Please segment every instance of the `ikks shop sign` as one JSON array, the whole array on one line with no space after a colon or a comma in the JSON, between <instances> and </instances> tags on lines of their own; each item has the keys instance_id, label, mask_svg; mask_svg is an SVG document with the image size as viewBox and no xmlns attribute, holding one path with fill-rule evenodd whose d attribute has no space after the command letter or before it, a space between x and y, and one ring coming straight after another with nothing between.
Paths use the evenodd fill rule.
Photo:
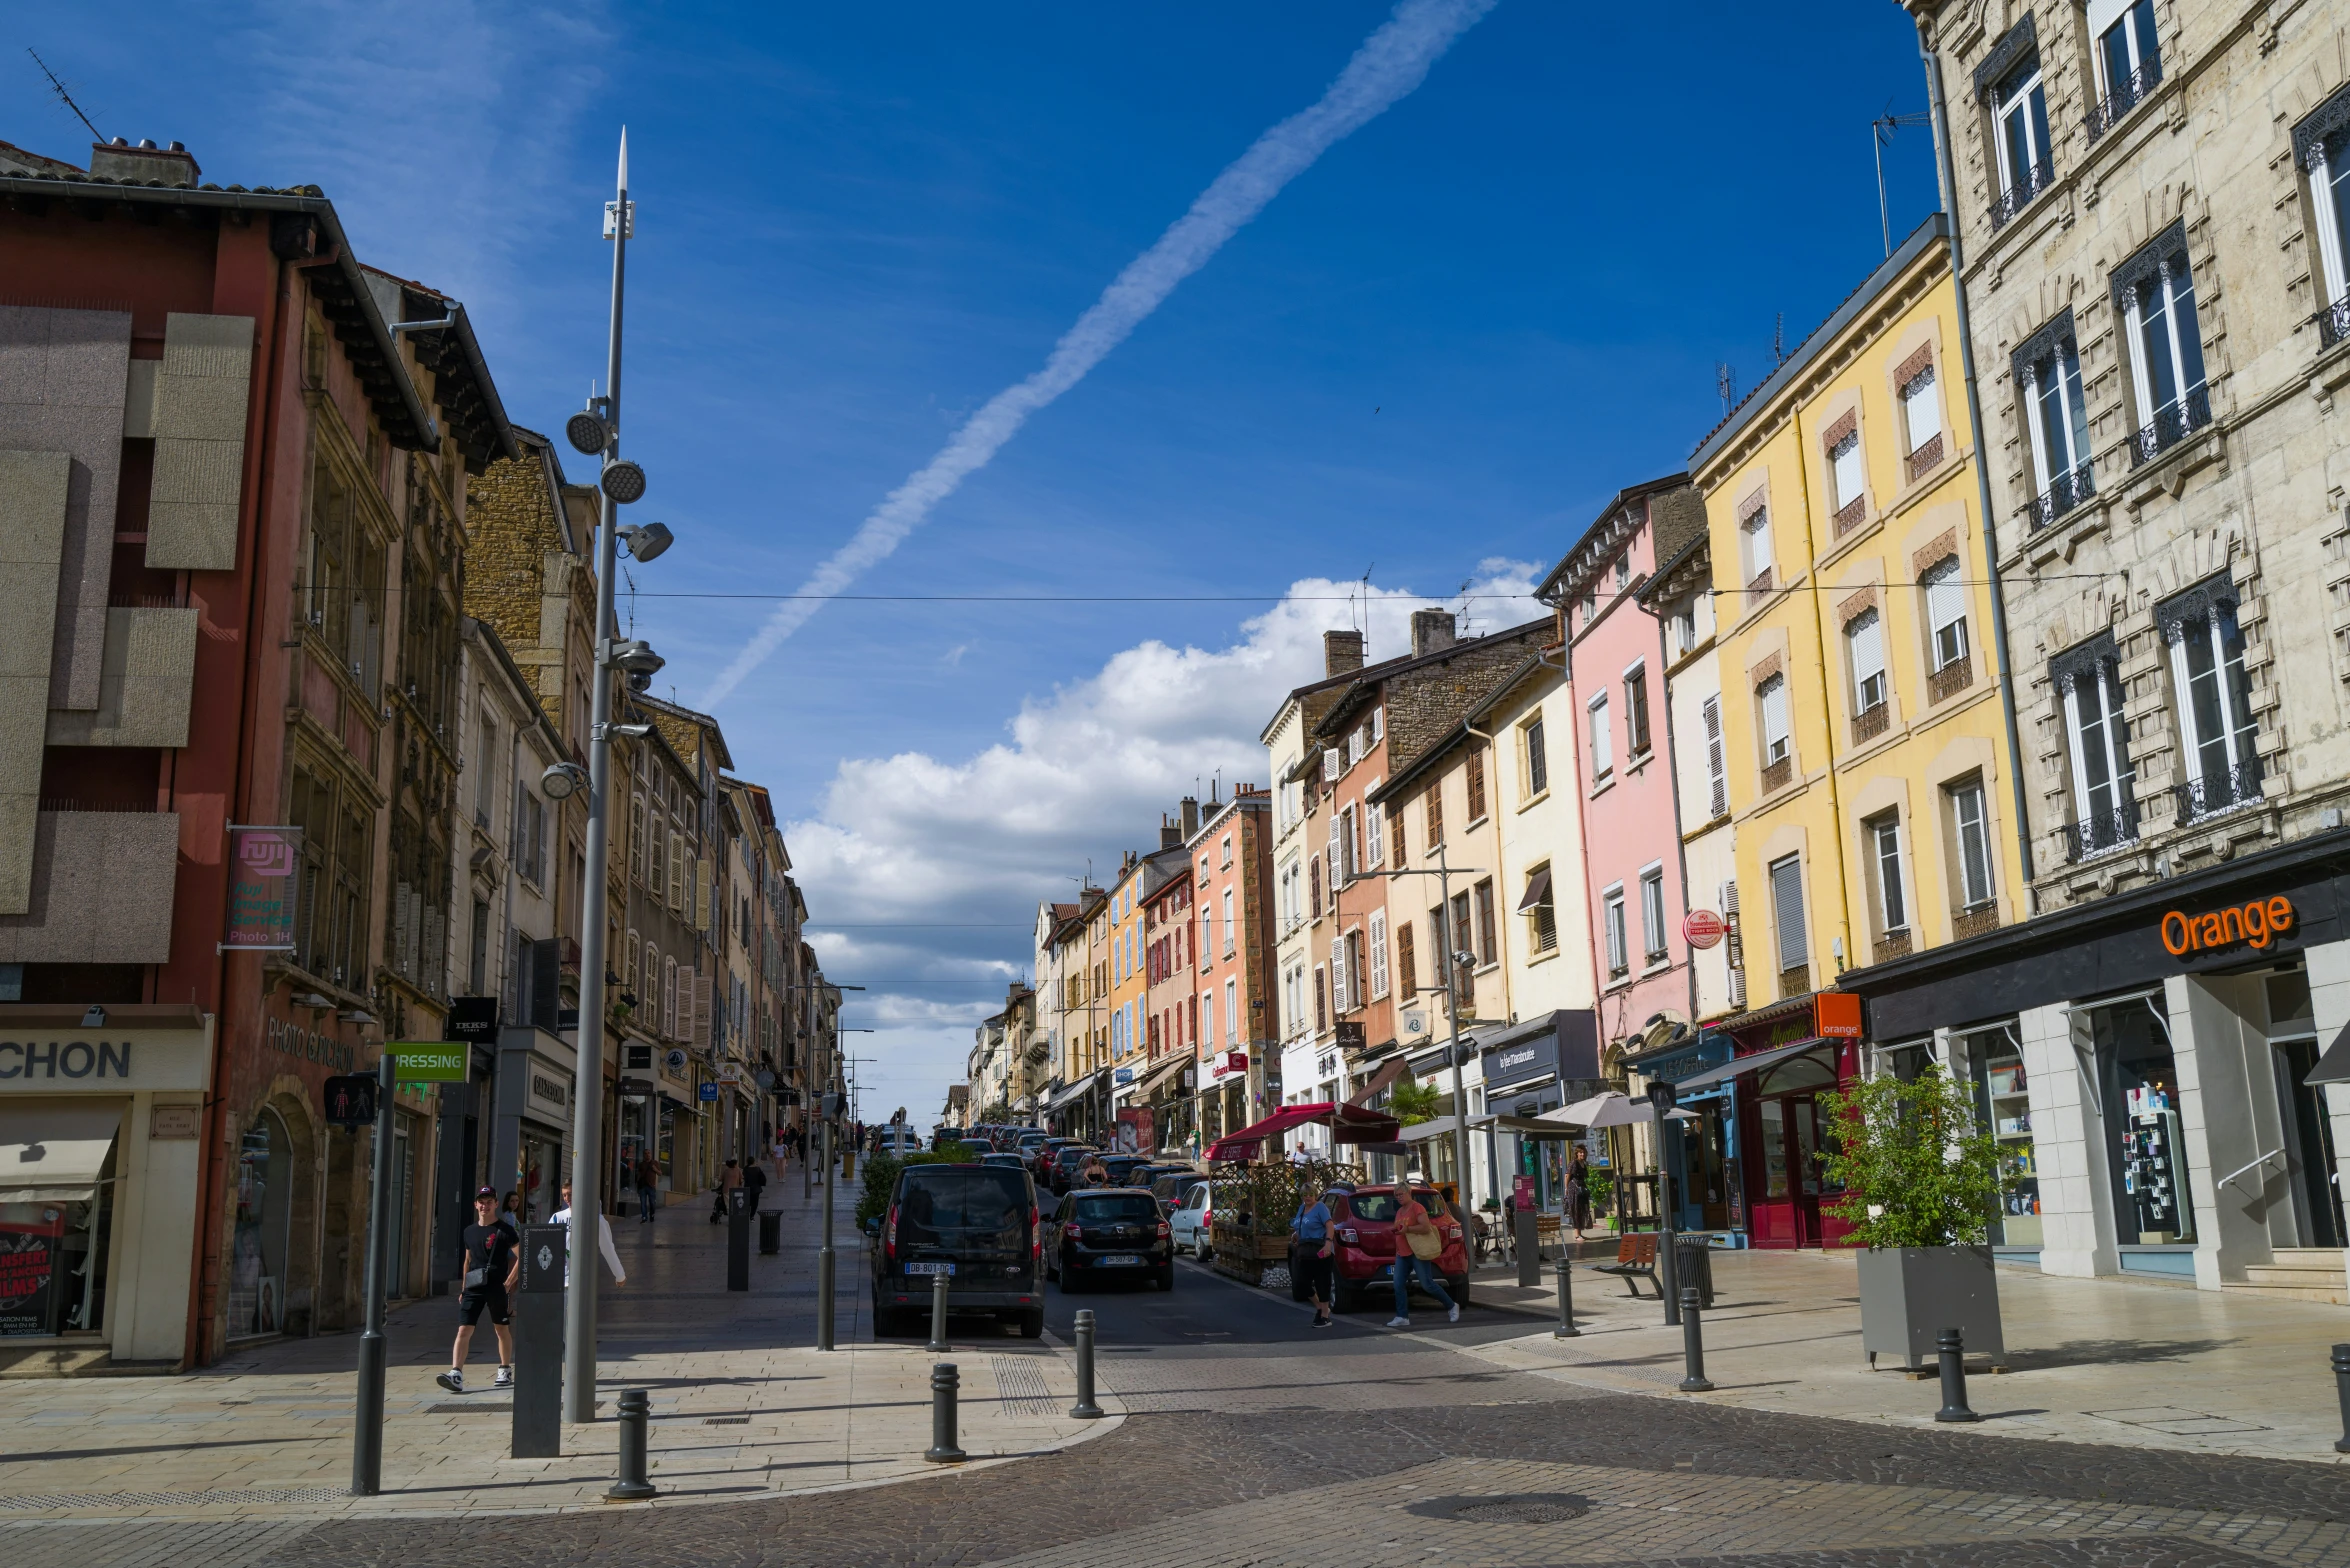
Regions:
<instances>
[{"instance_id":1,"label":"ikks shop sign","mask_svg":"<svg viewBox=\"0 0 2350 1568\"><path fill-rule=\"evenodd\" d=\"M2298 918L2292 902L2284 896L2275 896L2213 911L2193 912L2177 910L2165 911L2160 922L2160 934L2165 950L2177 958L2240 946L2262 951L2294 930Z\"/></svg>"}]
</instances>

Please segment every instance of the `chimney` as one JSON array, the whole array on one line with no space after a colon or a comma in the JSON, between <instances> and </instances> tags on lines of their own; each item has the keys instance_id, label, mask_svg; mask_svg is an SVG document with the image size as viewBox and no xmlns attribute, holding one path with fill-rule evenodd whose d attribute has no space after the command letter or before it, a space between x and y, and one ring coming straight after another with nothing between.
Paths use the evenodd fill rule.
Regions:
<instances>
[{"instance_id":1,"label":"chimney","mask_svg":"<svg viewBox=\"0 0 2350 1568\"><path fill-rule=\"evenodd\" d=\"M1432 610L1413 611L1410 624L1412 656L1417 657L1441 651L1453 646L1456 640L1455 616L1450 611Z\"/></svg>"},{"instance_id":2,"label":"chimney","mask_svg":"<svg viewBox=\"0 0 2350 1568\"><path fill-rule=\"evenodd\" d=\"M1200 825L1200 811L1197 797L1184 797L1180 804L1180 810L1184 841L1187 842L1198 833Z\"/></svg>"},{"instance_id":3,"label":"chimney","mask_svg":"<svg viewBox=\"0 0 2350 1568\"><path fill-rule=\"evenodd\" d=\"M150 138L133 145L119 136L110 143L94 143L88 171L93 178L141 184L157 183L172 187L195 187L200 175L200 168L181 142L172 142L168 149L158 149Z\"/></svg>"},{"instance_id":4,"label":"chimney","mask_svg":"<svg viewBox=\"0 0 2350 1568\"><path fill-rule=\"evenodd\" d=\"M1186 835L1182 826L1174 820L1163 816L1161 831L1161 850L1180 848L1186 840Z\"/></svg>"},{"instance_id":5,"label":"chimney","mask_svg":"<svg viewBox=\"0 0 2350 1568\"><path fill-rule=\"evenodd\" d=\"M1331 630L1324 633L1326 677L1334 677L1360 670L1364 663L1364 633L1352 630Z\"/></svg>"}]
</instances>

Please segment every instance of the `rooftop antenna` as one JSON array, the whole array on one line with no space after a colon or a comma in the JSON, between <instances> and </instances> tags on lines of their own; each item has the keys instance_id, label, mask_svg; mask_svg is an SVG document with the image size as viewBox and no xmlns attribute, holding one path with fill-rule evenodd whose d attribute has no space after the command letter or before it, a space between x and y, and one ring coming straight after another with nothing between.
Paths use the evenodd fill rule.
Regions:
<instances>
[{"instance_id":1,"label":"rooftop antenna","mask_svg":"<svg viewBox=\"0 0 2350 1568\"><path fill-rule=\"evenodd\" d=\"M1776 314L1772 350L1775 366L1783 364L1786 357L1784 346L1784 315L1783 311Z\"/></svg>"},{"instance_id":2,"label":"rooftop antenna","mask_svg":"<svg viewBox=\"0 0 2350 1568\"><path fill-rule=\"evenodd\" d=\"M1900 127L1929 124L1930 116L1923 111L1899 116L1893 112L1890 98L1884 113L1871 123L1880 211L1882 235L1886 259L1891 257L1889 214L1882 158L1883 151Z\"/></svg>"},{"instance_id":3,"label":"rooftop antenna","mask_svg":"<svg viewBox=\"0 0 2350 1568\"><path fill-rule=\"evenodd\" d=\"M629 601L628 614L628 632L633 637L635 612L636 588L632 572L623 566L622 573L627 588Z\"/></svg>"},{"instance_id":4,"label":"rooftop antenna","mask_svg":"<svg viewBox=\"0 0 2350 1568\"><path fill-rule=\"evenodd\" d=\"M63 83L29 45L26 51L34 60L50 84L55 95L89 131L94 141L103 143L106 139L72 97Z\"/></svg>"},{"instance_id":5,"label":"rooftop antenna","mask_svg":"<svg viewBox=\"0 0 2350 1568\"><path fill-rule=\"evenodd\" d=\"M1724 418L1728 417L1734 408L1736 387L1734 369L1729 363L1717 363L1717 391L1722 401Z\"/></svg>"}]
</instances>

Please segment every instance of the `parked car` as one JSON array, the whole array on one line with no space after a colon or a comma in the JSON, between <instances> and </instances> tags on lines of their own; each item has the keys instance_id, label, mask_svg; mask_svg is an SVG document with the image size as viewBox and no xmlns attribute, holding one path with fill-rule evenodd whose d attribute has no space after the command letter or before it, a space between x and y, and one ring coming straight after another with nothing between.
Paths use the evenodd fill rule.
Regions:
<instances>
[{"instance_id":1,"label":"parked car","mask_svg":"<svg viewBox=\"0 0 2350 1568\"><path fill-rule=\"evenodd\" d=\"M1086 1158L1098 1152L1083 1144L1065 1144L1040 1157L1046 1184L1054 1193L1064 1193L1070 1190L1077 1170Z\"/></svg>"},{"instance_id":2,"label":"parked car","mask_svg":"<svg viewBox=\"0 0 2350 1568\"><path fill-rule=\"evenodd\" d=\"M871 1250L873 1319L877 1335L908 1333L930 1312L935 1275L948 1275L950 1312L991 1313L1018 1326L1024 1338L1041 1336L1044 1316L1037 1195L1032 1181L1021 1169L981 1164L910 1165L899 1173L885 1218L877 1225Z\"/></svg>"},{"instance_id":3,"label":"parked car","mask_svg":"<svg viewBox=\"0 0 2350 1568\"><path fill-rule=\"evenodd\" d=\"M1152 1279L1162 1291L1172 1289L1174 1276L1170 1227L1150 1193L1130 1187L1074 1191L1060 1206L1051 1227L1052 1243L1045 1249L1046 1269L1066 1294L1117 1277Z\"/></svg>"},{"instance_id":4,"label":"parked car","mask_svg":"<svg viewBox=\"0 0 2350 1568\"><path fill-rule=\"evenodd\" d=\"M1025 1164L1019 1155L1005 1152L989 1152L981 1155L979 1163L988 1167L1006 1168L1025 1172Z\"/></svg>"},{"instance_id":5,"label":"parked car","mask_svg":"<svg viewBox=\"0 0 2350 1568\"><path fill-rule=\"evenodd\" d=\"M1394 1250L1395 1242L1393 1222L1398 1203L1394 1184L1367 1185L1332 1196L1335 1304L1342 1311L1377 1302L1392 1305ZM1441 1240L1441 1252L1432 1265L1455 1302L1465 1305L1469 1302L1469 1264L1463 1231L1441 1194L1430 1188L1414 1187L1411 1194L1431 1213Z\"/></svg>"},{"instance_id":6,"label":"parked car","mask_svg":"<svg viewBox=\"0 0 2350 1568\"><path fill-rule=\"evenodd\" d=\"M1106 1185L1117 1187L1133 1186L1147 1189L1149 1182L1147 1178L1138 1178L1138 1172L1149 1165L1147 1157L1128 1154L1107 1154L1102 1157L1102 1163L1109 1174Z\"/></svg>"},{"instance_id":7,"label":"parked car","mask_svg":"<svg viewBox=\"0 0 2350 1568\"><path fill-rule=\"evenodd\" d=\"M922 1151L923 1146L921 1138L911 1127L901 1124L885 1124L876 1130L877 1146L880 1152L893 1155L901 1155Z\"/></svg>"},{"instance_id":8,"label":"parked car","mask_svg":"<svg viewBox=\"0 0 2350 1568\"><path fill-rule=\"evenodd\" d=\"M1165 1211L1172 1212L1192 1186L1203 1183L1206 1179L1200 1172L1186 1168L1162 1169L1149 1182L1150 1189Z\"/></svg>"},{"instance_id":9,"label":"parked car","mask_svg":"<svg viewBox=\"0 0 2350 1568\"><path fill-rule=\"evenodd\" d=\"M1194 1182L1182 1191L1168 1217L1171 1240L1177 1249L1191 1249L1203 1262L1213 1257L1214 1248L1210 1228L1212 1220L1211 1189L1208 1182L1202 1179Z\"/></svg>"}]
</instances>

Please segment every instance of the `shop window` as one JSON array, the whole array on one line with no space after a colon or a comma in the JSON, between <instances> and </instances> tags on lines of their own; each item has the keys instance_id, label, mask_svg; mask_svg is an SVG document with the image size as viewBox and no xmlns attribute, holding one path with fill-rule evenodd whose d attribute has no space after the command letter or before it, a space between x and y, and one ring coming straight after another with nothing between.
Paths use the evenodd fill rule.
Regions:
<instances>
[{"instance_id":1,"label":"shop window","mask_svg":"<svg viewBox=\"0 0 2350 1568\"><path fill-rule=\"evenodd\" d=\"M275 1111L264 1108L247 1128L240 1141L228 1287L228 1337L232 1340L278 1334L285 1330L293 1171L292 1145L284 1124Z\"/></svg>"},{"instance_id":2,"label":"shop window","mask_svg":"<svg viewBox=\"0 0 2350 1568\"><path fill-rule=\"evenodd\" d=\"M2262 775L2245 665L2245 643L2237 620L2235 587L2223 575L2157 605L2156 620L2168 647L2183 758L2182 779L2173 788L2181 823L2262 799Z\"/></svg>"},{"instance_id":3,"label":"shop window","mask_svg":"<svg viewBox=\"0 0 2350 1568\"><path fill-rule=\"evenodd\" d=\"M2305 1082L2318 1057L2319 1045L2307 973L2296 970L2273 974L2267 981L2269 1068L2287 1103L2283 1145L2298 1244L2304 1247L2340 1248L2350 1236L2336 1174L2339 1168L2325 1086Z\"/></svg>"},{"instance_id":4,"label":"shop window","mask_svg":"<svg viewBox=\"0 0 2350 1568\"><path fill-rule=\"evenodd\" d=\"M1990 1130L1997 1147L2002 1179L2001 1213L1990 1238L1994 1245L2036 1249L2042 1242L2040 1202L2027 1079L2018 1038L2011 1024L1972 1032L1961 1039L1964 1056L1971 1068L1979 1122Z\"/></svg>"},{"instance_id":5,"label":"shop window","mask_svg":"<svg viewBox=\"0 0 2350 1568\"><path fill-rule=\"evenodd\" d=\"M96 1332L104 1328L120 1111L114 1104L19 1102L0 1117L0 1156L11 1184L0 1188L0 1338ZM27 1170L40 1170L39 1184L28 1184Z\"/></svg>"},{"instance_id":6,"label":"shop window","mask_svg":"<svg viewBox=\"0 0 2350 1568\"><path fill-rule=\"evenodd\" d=\"M2179 1091L2173 1047L2159 994L2130 998L2086 1009L2085 1022L2093 1055L2112 1183L2116 1235L2123 1245L2187 1245L2196 1241L2197 1233L2181 1131Z\"/></svg>"}]
</instances>

